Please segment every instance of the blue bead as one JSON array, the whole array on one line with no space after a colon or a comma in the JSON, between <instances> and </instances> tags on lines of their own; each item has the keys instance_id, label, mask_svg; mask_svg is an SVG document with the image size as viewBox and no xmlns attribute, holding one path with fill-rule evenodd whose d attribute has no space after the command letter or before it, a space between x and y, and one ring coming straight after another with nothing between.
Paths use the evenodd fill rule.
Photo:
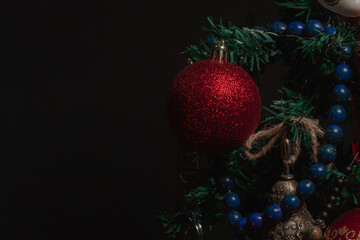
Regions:
<instances>
[{"instance_id":1,"label":"blue bead","mask_svg":"<svg viewBox=\"0 0 360 240\"><path fill-rule=\"evenodd\" d=\"M286 34L292 35L301 36L305 27L305 26L302 22L296 21L294 21L289 23L286 30Z\"/></svg>"},{"instance_id":2,"label":"blue bead","mask_svg":"<svg viewBox=\"0 0 360 240\"><path fill-rule=\"evenodd\" d=\"M327 169L325 165L321 163L317 163L317 164L312 165L310 169L310 176L315 180L320 181L325 179L327 175Z\"/></svg>"},{"instance_id":3,"label":"blue bead","mask_svg":"<svg viewBox=\"0 0 360 240\"><path fill-rule=\"evenodd\" d=\"M311 20L306 24L305 28L305 32L307 36L312 37L318 35L324 31L324 27L322 23L320 21L316 20Z\"/></svg>"},{"instance_id":4,"label":"blue bead","mask_svg":"<svg viewBox=\"0 0 360 240\"><path fill-rule=\"evenodd\" d=\"M216 42L217 40L217 36L216 38L213 34L209 34L211 35L206 36L205 40L206 46L207 44L210 48L215 40Z\"/></svg>"},{"instance_id":5,"label":"blue bead","mask_svg":"<svg viewBox=\"0 0 360 240\"><path fill-rule=\"evenodd\" d=\"M266 219L270 221L280 221L282 217L283 212L282 211L281 207L278 205L272 205L267 207L264 213Z\"/></svg>"},{"instance_id":6,"label":"blue bead","mask_svg":"<svg viewBox=\"0 0 360 240\"><path fill-rule=\"evenodd\" d=\"M238 195L234 193L227 193L225 196L225 202L228 207L232 209L237 209L240 205L240 200Z\"/></svg>"},{"instance_id":7,"label":"blue bead","mask_svg":"<svg viewBox=\"0 0 360 240\"><path fill-rule=\"evenodd\" d=\"M312 181L308 180L304 180L300 182L299 181L296 192L298 196L302 198L306 198L312 195L315 191L315 185Z\"/></svg>"},{"instance_id":8,"label":"blue bead","mask_svg":"<svg viewBox=\"0 0 360 240\"><path fill-rule=\"evenodd\" d=\"M280 21L275 21L277 22L272 23L270 27L270 31L279 35L282 35L285 31L287 27L288 26L284 23Z\"/></svg>"},{"instance_id":9,"label":"blue bead","mask_svg":"<svg viewBox=\"0 0 360 240\"><path fill-rule=\"evenodd\" d=\"M334 27L327 27L324 29L324 33L328 35L335 35L336 33L336 28Z\"/></svg>"},{"instance_id":10,"label":"blue bead","mask_svg":"<svg viewBox=\"0 0 360 240\"><path fill-rule=\"evenodd\" d=\"M300 202L299 198L295 195L288 195L284 197L282 201L282 208L286 211L294 211L299 208L300 204Z\"/></svg>"},{"instance_id":11,"label":"blue bead","mask_svg":"<svg viewBox=\"0 0 360 240\"><path fill-rule=\"evenodd\" d=\"M218 185L222 188L226 190L231 189L233 189L234 185L234 179L227 175L222 175L224 176L219 177L217 181Z\"/></svg>"},{"instance_id":12,"label":"blue bead","mask_svg":"<svg viewBox=\"0 0 360 240\"><path fill-rule=\"evenodd\" d=\"M337 153L336 149L333 145L329 144L324 144L320 149L320 155L323 159L331 162L335 161L336 157L337 157Z\"/></svg>"},{"instance_id":13,"label":"blue bead","mask_svg":"<svg viewBox=\"0 0 360 240\"><path fill-rule=\"evenodd\" d=\"M241 218L241 214L237 211L235 210L233 210L229 212L227 216L227 218L228 222L232 225L236 224L239 219Z\"/></svg>"},{"instance_id":14,"label":"blue bead","mask_svg":"<svg viewBox=\"0 0 360 240\"><path fill-rule=\"evenodd\" d=\"M267 31L266 28L259 26L256 26L252 27L252 29L261 31L266 32Z\"/></svg>"},{"instance_id":15,"label":"blue bead","mask_svg":"<svg viewBox=\"0 0 360 240\"><path fill-rule=\"evenodd\" d=\"M263 224L262 214L260 213L253 213L249 215L247 220L249 225L251 226L249 227L256 228L261 228Z\"/></svg>"},{"instance_id":16,"label":"blue bead","mask_svg":"<svg viewBox=\"0 0 360 240\"><path fill-rule=\"evenodd\" d=\"M335 105L331 107L329 111L329 116L331 120L335 123L343 122L346 118L346 111L342 105Z\"/></svg>"},{"instance_id":17,"label":"blue bead","mask_svg":"<svg viewBox=\"0 0 360 240\"><path fill-rule=\"evenodd\" d=\"M346 82L350 80L352 75L352 71L349 65L344 63L337 65L335 71L335 77L339 80Z\"/></svg>"},{"instance_id":18,"label":"blue bead","mask_svg":"<svg viewBox=\"0 0 360 240\"><path fill-rule=\"evenodd\" d=\"M342 139L343 135L343 131L341 127L337 125L333 124L335 125L330 125L326 130L326 135L329 140L334 141L338 141Z\"/></svg>"},{"instance_id":19,"label":"blue bead","mask_svg":"<svg viewBox=\"0 0 360 240\"><path fill-rule=\"evenodd\" d=\"M341 84L337 84L333 89L333 93L338 101L342 102L349 101L350 99L350 92L348 88L345 85Z\"/></svg>"},{"instance_id":20,"label":"blue bead","mask_svg":"<svg viewBox=\"0 0 360 240\"><path fill-rule=\"evenodd\" d=\"M344 46L340 48L340 51L344 54L344 58L345 60L349 60L351 57L353 53L353 49L352 46L348 45L349 46Z\"/></svg>"},{"instance_id":21,"label":"blue bead","mask_svg":"<svg viewBox=\"0 0 360 240\"><path fill-rule=\"evenodd\" d=\"M247 218L241 217L237 222L236 224L237 228L239 231L243 231L245 228L247 222Z\"/></svg>"}]
</instances>

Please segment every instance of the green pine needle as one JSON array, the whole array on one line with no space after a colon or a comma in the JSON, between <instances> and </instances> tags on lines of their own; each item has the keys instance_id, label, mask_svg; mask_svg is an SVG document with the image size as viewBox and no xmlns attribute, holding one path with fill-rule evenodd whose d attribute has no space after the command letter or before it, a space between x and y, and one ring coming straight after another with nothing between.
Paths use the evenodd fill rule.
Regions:
<instances>
[{"instance_id":1,"label":"green pine needle","mask_svg":"<svg viewBox=\"0 0 360 240\"><path fill-rule=\"evenodd\" d=\"M354 32L350 30L350 25L346 23L342 22L336 26L336 35L329 35L321 32L318 36L307 38L308 37L297 38L296 42L297 46L293 52L292 59L293 61L300 57L303 59L309 58L312 64L316 64L323 65L319 67L324 68L324 74L330 74L333 69L327 69L327 67L331 65L331 60L335 61L344 58L344 52L341 51L341 48L345 46L355 46L357 43ZM319 62L319 56L323 61Z\"/></svg>"},{"instance_id":2,"label":"green pine needle","mask_svg":"<svg viewBox=\"0 0 360 240\"><path fill-rule=\"evenodd\" d=\"M211 29L204 29L213 34L219 39L223 39L229 50L230 62L239 65L248 67L250 71L261 70L263 65L270 62L270 57L281 54L281 51L277 49L275 40L271 37L269 33L245 27L239 28L231 23L229 23L227 28L223 25L221 20L219 25L215 25L212 19L208 17ZM209 58L210 48L203 43L198 46L193 45L188 48L188 52L191 58L195 61L197 61Z\"/></svg>"},{"instance_id":3,"label":"green pine needle","mask_svg":"<svg viewBox=\"0 0 360 240\"><path fill-rule=\"evenodd\" d=\"M314 1L312 0L280 0L274 3L277 4L275 5L285 8L295 10L295 17L306 16L306 23L309 19L314 5Z\"/></svg>"}]
</instances>

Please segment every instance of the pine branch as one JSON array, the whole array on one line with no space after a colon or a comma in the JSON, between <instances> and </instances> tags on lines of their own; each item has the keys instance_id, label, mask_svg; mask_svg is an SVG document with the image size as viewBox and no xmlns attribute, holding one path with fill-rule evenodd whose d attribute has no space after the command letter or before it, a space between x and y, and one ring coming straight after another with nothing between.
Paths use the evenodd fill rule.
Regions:
<instances>
[{"instance_id":1,"label":"pine branch","mask_svg":"<svg viewBox=\"0 0 360 240\"><path fill-rule=\"evenodd\" d=\"M230 60L231 63L248 67L250 71L259 71L263 65L270 62L270 58L281 53L276 47L276 42L268 33L258 30L247 28L248 27L239 28L231 23L229 23L227 28L223 25L221 20L219 25L215 25L212 19L208 16L208 20L211 26L211 29L204 29L207 31L215 35L219 39L223 39L229 50ZM188 49L189 54L192 59L196 61L209 58L210 50L203 42L198 46L190 46Z\"/></svg>"},{"instance_id":2,"label":"pine branch","mask_svg":"<svg viewBox=\"0 0 360 240\"><path fill-rule=\"evenodd\" d=\"M302 94L290 90L290 89L283 88L278 91L284 95L286 95L287 100L282 99L273 101L274 104L269 106L272 108L264 107L263 108L272 115L265 118L263 122L267 122L271 120L275 120L283 122L287 125L289 129L288 133L288 137L293 143L298 136L300 141L308 150L311 146L311 142L310 137L307 133L302 132L301 127L300 129L296 123L294 123L287 120L294 117L299 118L312 118L312 113L314 109L312 103L315 97L315 96L308 99L304 98Z\"/></svg>"},{"instance_id":3,"label":"pine branch","mask_svg":"<svg viewBox=\"0 0 360 240\"><path fill-rule=\"evenodd\" d=\"M350 30L350 25L346 23L342 22L336 26L336 35L330 35L322 33L317 36L309 38L304 37L296 39L297 46L293 52L292 59L293 60L300 57L303 59L309 58L312 64L316 64L315 63L319 64L319 56L321 56L321 59L329 59L335 61L339 59L344 59L345 53L341 49L346 46L355 46L358 41L356 41L354 32ZM331 71L327 68L324 73L328 75Z\"/></svg>"},{"instance_id":4,"label":"pine branch","mask_svg":"<svg viewBox=\"0 0 360 240\"><path fill-rule=\"evenodd\" d=\"M204 186L198 186L191 191L186 194L185 196L189 201L198 205L200 205L206 201L211 195L211 193L215 191L214 187ZM214 181L213 178L212 181Z\"/></svg>"},{"instance_id":5,"label":"pine branch","mask_svg":"<svg viewBox=\"0 0 360 240\"><path fill-rule=\"evenodd\" d=\"M306 16L306 22L308 21L311 14L313 8L314 2L313 0L281 0L274 3L277 4L275 5L285 8L295 10L294 17Z\"/></svg>"},{"instance_id":6,"label":"pine branch","mask_svg":"<svg viewBox=\"0 0 360 240\"><path fill-rule=\"evenodd\" d=\"M274 110L269 109L271 108L264 107L264 109L273 115L269 117L265 118L264 123L271 120L276 119L280 121L286 121L287 118L296 117L301 117L312 118L312 112L314 108L311 104L314 98L314 97L309 99L305 99L302 94L296 92L286 88L282 88L277 91L286 96L289 100L280 99L282 100L274 100L273 102L274 104L269 106Z\"/></svg>"}]
</instances>

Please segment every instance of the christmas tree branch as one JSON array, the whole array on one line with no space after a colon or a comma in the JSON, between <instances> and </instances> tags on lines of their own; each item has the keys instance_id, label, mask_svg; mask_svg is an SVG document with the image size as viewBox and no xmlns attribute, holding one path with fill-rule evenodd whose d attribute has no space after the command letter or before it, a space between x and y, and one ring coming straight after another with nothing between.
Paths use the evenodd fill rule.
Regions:
<instances>
[{"instance_id":1,"label":"christmas tree branch","mask_svg":"<svg viewBox=\"0 0 360 240\"><path fill-rule=\"evenodd\" d=\"M276 5L285 8L295 10L295 12L294 16L297 17L305 15L306 17L306 22L308 21L311 14L314 3L314 1L312 0L283 0L275 2Z\"/></svg>"},{"instance_id":2,"label":"christmas tree branch","mask_svg":"<svg viewBox=\"0 0 360 240\"><path fill-rule=\"evenodd\" d=\"M250 71L258 70L259 71L263 65L270 62L270 58L281 53L276 47L276 43L272 37L266 32L248 28L247 27L239 28L231 23L229 23L227 28L222 24L222 20L217 26L209 16L208 20L211 26L211 29L204 29L213 34L220 39L226 40L224 41L229 50L230 62L239 65L248 67ZM188 48L188 52L191 58L196 61L209 58L210 49L204 42L199 46L193 45Z\"/></svg>"}]
</instances>

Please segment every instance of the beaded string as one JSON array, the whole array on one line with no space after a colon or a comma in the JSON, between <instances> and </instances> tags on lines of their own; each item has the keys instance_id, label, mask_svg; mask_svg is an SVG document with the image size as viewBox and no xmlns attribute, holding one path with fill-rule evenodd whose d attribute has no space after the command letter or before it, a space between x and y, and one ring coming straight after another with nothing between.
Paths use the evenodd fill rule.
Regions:
<instances>
[{"instance_id":1,"label":"beaded string","mask_svg":"<svg viewBox=\"0 0 360 240\"><path fill-rule=\"evenodd\" d=\"M319 150L320 161L330 167L337 157L336 143L340 141L343 137L343 131L341 124L347 117L346 111L343 105L351 99L353 104L354 100L351 96L351 92L346 85L349 83L352 76L352 70L350 66L347 62L352 58L353 50L351 46L345 46L338 49L338 51L343 52L343 59L335 67L333 74L338 83L336 83L332 90L333 95L335 96L336 102L329 110L329 118L332 122L326 129L325 134L327 143L321 146ZM287 25L281 21L277 21L271 24L270 31L278 36L285 35L292 35L300 37L300 36L304 35L308 37L315 37L322 33L335 36L337 31L336 27L329 26L325 27L319 20L311 20L304 24L298 21L294 21ZM327 219L329 214L326 212L332 210L333 206L337 201L336 198L340 193L340 188L336 187L332 196L330 196L330 203L325 205L325 211L321 211L319 215L320 218ZM350 165L346 166L344 170L345 174L350 174L353 170L354 161L352 161ZM353 149L353 155L355 156L358 151L357 146L359 142L355 140L352 145ZM317 154L312 154L314 163L317 163ZM354 111L354 103L352 106L352 114ZM357 163L359 159L358 156L355 158ZM343 178L338 179L343 183Z\"/></svg>"},{"instance_id":2,"label":"beaded string","mask_svg":"<svg viewBox=\"0 0 360 240\"><path fill-rule=\"evenodd\" d=\"M307 179L300 182L296 190L296 195L292 194L285 196L282 200L280 205L271 205L266 208L263 213L256 212L252 213L246 218L241 215L237 210L240 205L240 197L232 191L234 180L228 176L224 176L223 180L221 178L217 181L231 183L233 184L222 184L223 188L229 192L224 196L225 203L231 210L226 217L229 224L242 234L248 229L258 229L268 223L275 223L281 221L283 216L283 212L290 213L298 209L301 204L301 199L305 199L311 196L315 191L315 184L311 181ZM291 150L290 142L286 137L286 132L282 133L283 141L281 148L286 175L284 176L291 176L289 166L289 157ZM325 165L320 163L316 163L310 167L310 178L316 182L324 180L327 175L327 169ZM290 191L290 184L289 186L289 193Z\"/></svg>"}]
</instances>

